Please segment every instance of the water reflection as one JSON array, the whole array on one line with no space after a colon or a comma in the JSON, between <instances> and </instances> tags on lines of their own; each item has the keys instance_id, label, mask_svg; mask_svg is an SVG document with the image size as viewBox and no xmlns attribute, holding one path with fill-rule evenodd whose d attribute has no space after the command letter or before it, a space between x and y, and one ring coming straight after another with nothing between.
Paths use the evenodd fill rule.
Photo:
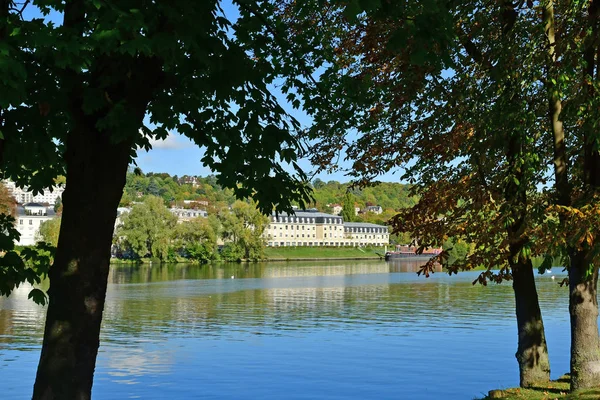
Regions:
<instances>
[{"instance_id":1,"label":"water reflection","mask_svg":"<svg viewBox=\"0 0 600 400\"><path fill-rule=\"evenodd\" d=\"M510 285L483 287L470 285L476 273L466 273L453 278L438 272L428 279L415 276L420 262L399 260L394 262L353 262L232 264L213 266L178 265L170 266L120 266L111 269L94 392L95 398L188 398L197 396L200 390L205 397L224 398L396 398L399 390L409 398L471 398L504 382L514 385L518 378L513 357L516 341L513 294ZM0 388L13 399L30 396L29 386L23 386L18 374L33 380L43 328L44 309L27 300L28 288L21 288L8 299L0 299L0 364L11 367L0 369ZM547 276L537 278L549 342L566 347L566 292ZM566 370L568 361L565 355L551 359L558 374ZM421 378L437 368L443 368L443 376L437 375L434 388ZM195 383L199 378L203 382L200 389ZM501 375L495 375L494 368L500 368Z\"/></svg>"}]
</instances>

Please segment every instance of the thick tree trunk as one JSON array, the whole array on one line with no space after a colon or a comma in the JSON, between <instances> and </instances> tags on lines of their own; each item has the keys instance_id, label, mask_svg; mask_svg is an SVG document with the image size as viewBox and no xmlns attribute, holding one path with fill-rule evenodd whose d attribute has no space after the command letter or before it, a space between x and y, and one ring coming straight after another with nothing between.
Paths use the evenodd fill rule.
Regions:
<instances>
[{"instance_id":1,"label":"thick tree trunk","mask_svg":"<svg viewBox=\"0 0 600 400\"><path fill-rule=\"evenodd\" d=\"M49 304L47 314L42 351L34 388L33 399L90 399L99 340L100 328L106 292L111 243L118 204L122 195L132 142L111 143L108 134L96 132L93 121L82 125L68 136L66 157L68 182L63 196L64 208L57 252L50 274Z\"/></svg>"},{"instance_id":2,"label":"thick tree trunk","mask_svg":"<svg viewBox=\"0 0 600 400\"><path fill-rule=\"evenodd\" d=\"M518 333L518 348L515 355L519 364L520 382L520 387L529 387L536 383L550 381L550 367L543 321L538 299L531 260L527 258L511 264L513 279L513 287L515 296Z\"/></svg>"},{"instance_id":3,"label":"thick tree trunk","mask_svg":"<svg viewBox=\"0 0 600 400\"><path fill-rule=\"evenodd\" d=\"M585 252L577 252L571 256L571 263L569 269L569 288L570 292L569 305L571 328L571 389L576 390L600 386L600 345L598 325L598 312L597 291L598 269L593 267L590 274L585 273L588 269L588 262Z\"/></svg>"},{"instance_id":4,"label":"thick tree trunk","mask_svg":"<svg viewBox=\"0 0 600 400\"><path fill-rule=\"evenodd\" d=\"M591 245L583 250L570 249L569 284L569 307L571 327L571 389L576 390L600 386L600 342L598 326L598 311L597 292L598 266L593 259L593 248L598 245L596 240ZM583 168L585 191L589 193L598 193L600 186L600 154L597 148L598 140L597 129L591 121L585 121L583 128L584 154ZM600 35L599 19L600 15L600 4L598 0L589 1L588 16L588 25L591 31L591 35L587 37L583 57L586 63L583 82L598 82L600 71L595 70L598 64L598 39ZM592 99L598 95L593 85L588 85L588 100L592 104Z\"/></svg>"}]
</instances>

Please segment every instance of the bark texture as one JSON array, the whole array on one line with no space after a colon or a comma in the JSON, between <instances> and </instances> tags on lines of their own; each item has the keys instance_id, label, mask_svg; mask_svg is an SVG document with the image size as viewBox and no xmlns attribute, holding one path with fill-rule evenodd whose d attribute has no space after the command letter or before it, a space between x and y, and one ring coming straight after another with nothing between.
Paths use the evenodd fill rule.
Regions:
<instances>
[{"instance_id":1,"label":"bark texture","mask_svg":"<svg viewBox=\"0 0 600 400\"><path fill-rule=\"evenodd\" d=\"M598 325L598 310L597 293L598 265L593 259L593 247L598 245L596 241L583 249L569 249L570 260L569 273L569 307L571 327L571 390L577 390L600 386L600 343ZM600 154L597 148L598 138L597 129L591 121L585 121L583 128L584 149L583 160L583 173L584 189L588 196L599 192L600 186ZM600 1L594 0L589 2L588 15L588 24L592 34L587 37L583 57L586 63L586 67L584 71L584 83L599 80L598 62L599 34ZM588 101L598 95L592 85L588 85Z\"/></svg>"},{"instance_id":2,"label":"bark texture","mask_svg":"<svg viewBox=\"0 0 600 400\"><path fill-rule=\"evenodd\" d=\"M90 399L96 358L99 345L99 336L106 291L113 231L118 204L122 195L131 146L130 141L112 145L109 136L92 130L73 132L69 137L66 156L68 183L63 195L64 207L58 247L54 263L50 271L49 303L44 334L44 340L34 390L33 399Z\"/></svg>"},{"instance_id":3,"label":"bark texture","mask_svg":"<svg viewBox=\"0 0 600 400\"><path fill-rule=\"evenodd\" d=\"M569 270L569 286L570 292L569 305L571 328L571 389L576 390L600 386L600 345L598 325L598 313L597 290L598 269L594 268L591 276L586 277L585 271L587 267L586 254L579 252L571 256L571 264Z\"/></svg>"},{"instance_id":4,"label":"bark texture","mask_svg":"<svg viewBox=\"0 0 600 400\"><path fill-rule=\"evenodd\" d=\"M529 387L536 383L550 381L550 365L543 321L538 299L534 276L533 268L530 258L517 263L511 263L513 278L513 286L515 297L518 332L518 349L515 355L519 364L520 382L520 387Z\"/></svg>"}]
</instances>

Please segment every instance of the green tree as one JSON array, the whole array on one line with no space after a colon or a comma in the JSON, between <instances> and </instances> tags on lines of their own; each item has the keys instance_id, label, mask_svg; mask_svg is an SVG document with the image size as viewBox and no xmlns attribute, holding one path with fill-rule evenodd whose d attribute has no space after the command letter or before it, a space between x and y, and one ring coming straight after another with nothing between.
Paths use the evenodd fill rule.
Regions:
<instances>
[{"instance_id":1,"label":"green tree","mask_svg":"<svg viewBox=\"0 0 600 400\"><path fill-rule=\"evenodd\" d=\"M41 223L39 230L37 234L37 239L45 242L50 244L56 248L58 242L61 223L61 218L54 218Z\"/></svg>"},{"instance_id":2,"label":"green tree","mask_svg":"<svg viewBox=\"0 0 600 400\"><path fill-rule=\"evenodd\" d=\"M222 227L222 236L224 241L231 243L222 255L226 258L234 260L240 258L256 260L263 258L265 244L262 235L269 222L269 218L262 214L256 209L256 205L241 201L237 201L231 206L231 211L227 210L221 211L218 216Z\"/></svg>"},{"instance_id":3,"label":"green tree","mask_svg":"<svg viewBox=\"0 0 600 400\"><path fill-rule=\"evenodd\" d=\"M90 397L106 288L116 210L123 192L127 169L138 148L150 149L149 139L165 139L170 129L187 136L204 149L203 164L215 171L220 186L229 187L238 198L255 197L262 212L290 210L293 203L303 204L310 200L310 189L296 161L300 146L294 133L299 124L288 115L267 88L278 76L296 74L296 70L282 69L278 60L259 57L257 52L264 43L255 33L263 27L265 15L273 15L270 3L233 1L240 10L240 19L228 21L218 0L195 3L177 0L167 3L132 1L125 6L118 1L53 0L23 3L24 13L10 1L0 1L0 40L2 44L2 65L6 66L0 89L2 168L4 176L34 188L44 188L64 170L69 183L63 197L64 209L56 256L49 275L51 283L45 333L33 398L85 399ZM63 19L58 23L23 17L41 14ZM282 164L292 165L292 173Z\"/></svg>"},{"instance_id":4,"label":"green tree","mask_svg":"<svg viewBox=\"0 0 600 400\"><path fill-rule=\"evenodd\" d=\"M172 214L165 206L161 197L149 196L143 203L134 205L130 212L124 215L122 224L117 231L117 237L123 238L127 246L139 257L150 257L165 260L167 256L173 234L173 230L177 223L177 217Z\"/></svg>"},{"instance_id":5,"label":"green tree","mask_svg":"<svg viewBox=\"0 0 600 400\"><path fill-rule=\"evenodd\" d=\"M349 222L350 222L354 221L355 217L355 208L354 206L355 202L353 196L349 193L348 193L344 196L344 200L342 206L343 206L342 210L341 215L344 221Z\"/></svg>"},{"instance_id":6,"label":"green tree","mask_svg":"<svg viewBox=\"0 0 600 400\"><path fill-rule=\"evenodd\" d=\"M183 254L189 258L203 263L207 262L215 258L217 243L217 235L219 231L214 228L219 222L215 216L210 216L207 218L196 218L189 221L185 221L175 226L173 234L173 246L177 249L179 253Z\"/></svg>"},{"instance_id":7,"label":"green tree","mask_svg":"<svg viewBox=\"0 0 600 400\"><path fill-rule=\"evenodd\" d=\"M371 186L383 172L398 170L412 185L412 193L419 196L419 202L393 219L394 232L407 231L422 246L440 246L450 237L476 243L476 252L466 254L452 265L451 273L483 264L490 268L479 276L478 282L513 280L519 336L517 355L522 387L549 379L549 365L543 325L531 263L532 229L540 219L541 202L533 194L537 185L543 183L550 152L539 131L547 126L544 122L546 96L540 96L539 73L544 36L537 13L509 2L499 2L492 7L475 1L458 3L425 0L416 2L356 3L319 9L313 2L289 3L282 12L299 47L310 46L315 50L311 60L328 65L317 84L308 83L297 90L312 107L314 150L313 161L324 169L339 169L335 161L342 151L353 163L346 172L362 186ZM434 263L428 262L421 270L428 276ZM491 272L494 267L501 267L500 273ZM449 256L444 251L438 261ZM335 107L325 106L334 99ZM319 21L317 28L308 21ZM365 201L374 201L367 194Z\"/></svg>"},{"instance_id":8,"label":"green tree","mask_svg":"<svg viewBox=\"0 0 600 400\"><path fill-rule=\"evenodd\" d=\"M57 198L53 208L56 213L60 212L58 211L62 212L62 199L60 196L58 197Z\"/></svg>"}]
</instances>

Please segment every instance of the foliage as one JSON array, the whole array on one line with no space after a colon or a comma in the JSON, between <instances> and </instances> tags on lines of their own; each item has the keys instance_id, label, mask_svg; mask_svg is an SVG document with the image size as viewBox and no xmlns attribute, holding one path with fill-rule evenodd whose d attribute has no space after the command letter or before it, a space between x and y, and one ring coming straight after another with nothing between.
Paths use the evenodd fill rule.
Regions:
<instances>
[{"instance_id":1,"label":"foliage","mask_svg":"<svg viewBox=\"0 0 600 400\"><path fill-rule=\"evenodd\" d=\"M12 216L13 218L16 217L17 209L17 202L13 196L10 193L6 186L2 183L0 183L0 213Z\"/></svg>"},{"instance_id":2,"label":"foliage","mask_svg":"<svg viewBox=\"0 0 600 400\"><path fill-rule=\"evenodd\" d=\"M262 235L270 220L258 211L254 205L246 202L236 201L231 208L231 212L227 211L220 212L218 216L222 226L222 235L224 240L232 242L221 251L221 256L227 260L236 260L242 258L255 260L263 258L264 242Z\"/></svg>"},{"instance_id":3,"label":"foliage","mask_svg":"<svg viewBox=\"0 0 600 400\"><path fill-rule=\"evenodd\" d=\"M56 201L53 208L55 212L56 213L60 215L62 212L63 206L61 197L57 197Z\"/></svg>"},{"instance_id":4,"label":"foliage","mask_svg":"<svg viewBox=\"0 0 600 400\"><path fill-rule=\"evenodd\" d=\"M216 253L218 229L218 220L212 215L207 218L196 218L189 221L184 221L176 225L173 230L171 246L176 249L177 253L192 260L205 263L213 259Z\"/></svg>"},{"instance_id":5,"label":"foliage","mask_svg":"<svg viewBox=\"0 0 600 400\"><path fill-rule=\"evenodd\" d=\"M355 218L355 211L354 200L352 194L348 193L344 196L341 215L345 222L352 222Z\"/></svg>"},{"instance_id":6,"label":"foliage","mask_svg":"<svg viewBox=\"0 0 600 400\"><path fill-rule=\"evenodd\" d=\"M54 218L49 220L48 220L41 223L37 235L36 240L43 241L48 243L55 247L57 246L61 223L61 218Z\"/></svg>"},{"instance_id":7,"label":"foliage","mask_svg":"<svg viewBox=\"0 0 600 400\"><path fill-rule=\"evenodd\" d=\"M143 203L134 205L131 211L123 216L122 224L117 230L117 237L124 239L126 245L140 258L148 256L153 258L166 259L171 239L171 231L176 225L177 219L165 206L163 200L158 197L149 196Z\"/></svg>"}]
</instances>

